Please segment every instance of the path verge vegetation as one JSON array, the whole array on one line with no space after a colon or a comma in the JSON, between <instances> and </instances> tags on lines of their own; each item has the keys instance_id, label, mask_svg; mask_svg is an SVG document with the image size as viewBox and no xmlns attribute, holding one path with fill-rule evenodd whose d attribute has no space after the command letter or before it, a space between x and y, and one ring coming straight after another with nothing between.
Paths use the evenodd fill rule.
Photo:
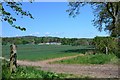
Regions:
<instances>
[{"instance_id":1,"label":"path verge vegetation","mask_svg":"<svg viewBox=\"0 0 120 80\"><path fill-rule=\"evenodd\" d=\"M108 54L108 55L100 53L101 54L94 54L96 55L91 54L91 55L80 56L70 59L57 61L53 63L56 63L69 64L109 64L109 63L113 64L117 64L118 62L118 58L113 54Z\"/></svg>"}]
</instances>

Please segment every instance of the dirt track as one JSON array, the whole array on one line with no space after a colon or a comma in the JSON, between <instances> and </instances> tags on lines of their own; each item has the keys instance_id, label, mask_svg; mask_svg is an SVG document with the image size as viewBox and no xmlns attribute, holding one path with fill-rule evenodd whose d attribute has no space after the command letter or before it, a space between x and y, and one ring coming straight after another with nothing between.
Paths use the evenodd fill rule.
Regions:
<instances>
[{"instance_id":1,"label":"dirt track","mask_svg":"<svg viewBox=\"0 0 120 80\"><path fill-rule=\"evenodd\" d=\"M27 60L23 61L19 60L17 61L18 65L31 66L35 66L40 67L38 66L42 67L40 69L47 71L49 71L59 73L65 73L79 75L79 76L81 75L94 77L99 78L118 78L119 74L118 76L118 65L107 64L101 65L86 65L70 64L50 64L48 63L53 62L55 61L67 59L72 58L79 56L84 56L82 55L75 55L77 56L73 56L58 58L52 59L41 61L36 61L34 62L30 61L25 61Z\"/></svg>"}]
</instances>

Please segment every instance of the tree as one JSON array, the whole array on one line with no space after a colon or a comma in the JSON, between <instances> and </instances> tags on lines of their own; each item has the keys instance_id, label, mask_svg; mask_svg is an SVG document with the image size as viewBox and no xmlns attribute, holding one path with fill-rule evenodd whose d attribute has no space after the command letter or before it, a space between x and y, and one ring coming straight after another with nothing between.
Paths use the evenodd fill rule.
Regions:
<instances>
[{"instance_id":1,"label":"tree","mask_svg":"<svg viewBox=\"0 0 120 80\"><path fill-rule=\"evenodd\" d=\"M15 17L12 15L11 14L9 11L6 11L5 6L7 6L7 7L12 9L14 13L15 12L17 15L21 15L23 19L23 16L27 16L33 19L34 19L32 15L29 11L24 11L22 8L22 3L18 2L14 2L14 0L12 0L8 2L5 0L5 2L1 2L0 5L0 11L2 12L1 16L2 14L2 18L1 21L5 21L9 23L11 26L16 28L17 29L24 31L27 29L25 28L14 24L15 21L17 21Z\"/></svg>"},{"instance_id":2,"label":"tree","mask_svg":"<svg viewBox=\"0 0 120 80\"><path fill-rule=\"evenodd\" d=\"M86 2L79 2L79 0L75 2L69 2L69 9L66 11L69 12L69 15L74 17L79 14L79 8L86 5L86 4L90 4L94 11L94 15L95 17L93 21L95 27L96 26L100 32L101 31L104 29L105 31L109 31L111 36L116 37L120 36L120 2L95 2L97 3L93 2L88 3Z\"/></svg>"},{"instance_id":3,"label":"tree","mask_svg":"<svg viewBox=\"0 0 120 80\"><path fill-rule=\"evenodd\" d=\"M116 52L118 48L117 47L117 42L116 38L112 37L95 37L93 40L96 50L97 49L101 52L106 53L106 46L107 48L109 53L115 53Z\"/></svg>"}]
</instances>

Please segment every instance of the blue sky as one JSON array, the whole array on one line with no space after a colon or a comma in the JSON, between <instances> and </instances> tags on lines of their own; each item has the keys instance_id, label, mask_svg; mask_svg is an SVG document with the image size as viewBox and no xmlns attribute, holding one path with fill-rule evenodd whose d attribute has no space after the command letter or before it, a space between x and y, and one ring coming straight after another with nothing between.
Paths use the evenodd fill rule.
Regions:
<instances>
[{"instance_id":1,"label":"blue sky","mask_svg":"<svg viewBox=\"0 0 120 80\"><path fill-rule=\"evenodd\" d=\"M24 31L21 31L14 28L10 26L7 22L3 22L2 25L2 36L5 37L22 36L32 35L33 36L47 36L60 37L77 38L92 38L96 36L105 36L109 35L107 33L103 31L104 32L99 32L96 28L92 23L91 21L94 19L93 12L90 6L88 5L81 8L80 9L80 15L74 18L70 17L66 11L69 7L67 2L33 2L35 3L24 2L22 7L23 7L24 10L30 11L30 12L33 16L36 19L31 19L25 16L26 17L21 18L20 14L18 17L10 8L4 7L11 12L12 12L12 16L13 14L15 18L16 16L17 21L14 23L16 24L26 28L28 30Z\"/></svg>"}]
</instances>

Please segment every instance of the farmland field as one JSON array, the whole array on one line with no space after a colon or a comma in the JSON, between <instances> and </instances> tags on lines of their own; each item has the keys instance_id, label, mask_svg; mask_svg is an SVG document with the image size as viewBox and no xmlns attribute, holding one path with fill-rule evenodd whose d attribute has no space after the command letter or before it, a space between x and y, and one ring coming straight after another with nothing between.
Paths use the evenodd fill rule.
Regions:
<instances>
[{"instance_id":1,"label":"farmland field","mask_svg":"<svg viewBox=\"0 0 120 80\"><path fill-rule=\"evenodd\" d=\"M53 58L55 58L69 56L76 55L82 53L84 53L84 49L91 49L87 46L77 46L63 45L17 45L17 51L18 59L21 60L32 60L34 61L39 60L43 60ZM2 56L8 58L9 58L10 50L10 49L9 45L3 45L2 48Z\"/></svg>"},{"instance_id":2,"label":"farmland field","mask_svg":"<svg viewBox=\"0 0 120 80\"><path fill-rule=\"evenodd\" d=\"M111 54L105 55L107 54L94 54L96 55L91 54L87 54L83 55L87 51L93 49L91 46L79 46L61 45L17 45L17 51L18 59L17 64L21 66L17 68L17 72L12 75L6 75L4 74L9 73L9 71L7 67L3 69L3 74L5 78L9 77L20 78L57 78L65 78L70 76L71 77L75 77L73 78L80 77L86 78L93 77L101 78L112 77L118 77L118 67L116 63L117 62L117 58L115 55ZM10 49L9 45L4 45L3 47L2 45L3 54L2 56L4 57L9 58L10 50ZM61 59L64 57L66 57L66 59ZM33 69L28 67L32 67L33 65ZM73 57L70 59L71 55ZM23 68L25 67L23 66L29 66L27 67ZM39 60L43 60L44 61L39 61ZM111 64L111 63L115 63L116 64ZM68 75L65 75L66 73ZM5 65L6 66L9 64ZM64 72L65 74L63 74ZM74 57L75 56L77 57ZM52 58L54 59L51 59ZM46 60L47 59L49 60ZM83 65L84 64L86 65ZM4 65L3 66L4 68ZM101 74L103 75L100 75Z\"/></svg>"}]
</instances>

